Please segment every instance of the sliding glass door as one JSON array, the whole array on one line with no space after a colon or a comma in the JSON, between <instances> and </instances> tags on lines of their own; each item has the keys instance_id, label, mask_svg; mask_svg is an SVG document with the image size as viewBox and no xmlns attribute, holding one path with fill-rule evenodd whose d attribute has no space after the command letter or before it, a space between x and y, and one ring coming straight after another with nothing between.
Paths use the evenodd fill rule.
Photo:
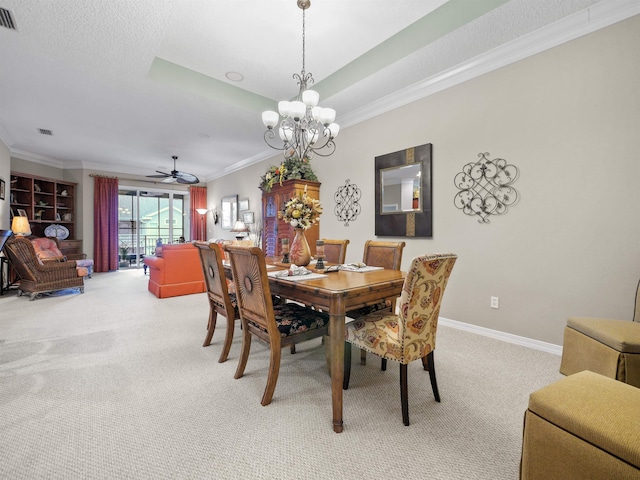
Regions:
<instances>
[{"instance_id":1,"label":"sliding glass door","mask_svg":"<svg viewBox=\"0 0 640 480\"><path fill-rule=\"evenodd\" d=\"M119 190L119 211L118 232L120 263L120 268L138 267L142 265L142 259L155 253L156 246L160 241L162 244L184 242L189 228L189 209L188 192L130 189L124 187Z\"/></svg>"}]
</instances>

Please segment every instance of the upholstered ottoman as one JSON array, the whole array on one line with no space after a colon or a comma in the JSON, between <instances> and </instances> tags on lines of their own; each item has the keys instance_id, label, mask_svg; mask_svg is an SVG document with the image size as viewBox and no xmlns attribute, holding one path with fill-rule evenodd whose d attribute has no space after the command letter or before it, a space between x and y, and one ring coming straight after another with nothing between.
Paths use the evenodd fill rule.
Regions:
<instances>
[{"instance_id":1,"label":"upholstered ottoman","mask_svg":"<svg viewBox=\"0 0 640 480\"><path fill-rule=\"evenodd\" d=\"M538 479L543 480L569 480L640 479L640 389L589 371L584 371L565 378L531 394L525 416L520 478L524 480Z\"/></svg>"},{"instance_id":2,"label":"upholstered ottoman","mask_svg":"<svg viewBox=\"0 0 640 480\"><path fill-rule=\"evenodd\" d=\"M589 370L640 388L640 323L623 320L576 317L570 317L567 321L564 334L563 351L560 369L561 374L569 375L584 370Z\"/></svg>"}]
</instances>

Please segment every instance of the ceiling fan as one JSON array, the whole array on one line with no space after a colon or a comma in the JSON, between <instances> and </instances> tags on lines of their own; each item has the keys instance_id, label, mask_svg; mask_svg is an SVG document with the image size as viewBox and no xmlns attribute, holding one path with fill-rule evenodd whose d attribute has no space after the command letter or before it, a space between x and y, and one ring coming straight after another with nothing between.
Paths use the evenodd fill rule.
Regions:
<instances>
[{"instance_id":1,"label":"ceiling fan","mask_svg":"<svg viewBox=\"0 0 640 480\"><path fill-rule=\"evenodd\" d=\"M176 160L179 158L176 156L172 156L174 164L173 169L171 173L167 173L160 171L155 171L160 175L147 175L148 178L164 178L161 183L169 183L192 184L199 183L198 177L192 174L176 170Z\"/></svg>"}]
</instances>

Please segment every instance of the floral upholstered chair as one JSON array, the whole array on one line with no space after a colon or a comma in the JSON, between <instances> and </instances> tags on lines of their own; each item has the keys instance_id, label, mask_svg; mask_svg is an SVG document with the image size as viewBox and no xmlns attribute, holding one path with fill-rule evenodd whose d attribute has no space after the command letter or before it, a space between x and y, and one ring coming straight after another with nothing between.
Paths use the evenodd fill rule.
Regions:
<instances>
[{"instance_id":1,"label":"floral upholstered chair","mask_svg":"<svg viewBox=\"0 0 640 480\"><path fill-rule=\"evenodd\" d=\"M344 389L348 388L349 383L351 359L351 344L386 359L400 362L401 401L403 421L405 425L409 426L407 382L407 365L412 361L421 359L424 367L429 373L435 400L440 402L436 379L433 355L439 314L442 299L449 277L457 258L455 254L433 254L419 256L413 259L405 280L400 300L399 315L384 311L375 312L361 317L346 325Z\"/></svg>"},{"instance_id":2,"label":"floral upholstered chair","mask_svg":"<svg viewBox=\"0 0 640 480\"><path fill-rule=\"evenodd\" d=\"M214 333L218 314L223 315L227 320L227 328L223 347L218 362L222 363L226 361L231 347L234 331L235 321L240 319L235 293L230 293L227 279L222 261L224 257L224 253L221 247L217 243L194 242L199 252L209 300L210 310L207 328L207 335L202 347L209 346Z\"/></svg>"},{"instance_id":3,"label":"floral upholstered chair","mask_svg":"<svg viewBox=\"0 0 640 480\"><path fill-rule=\"evenodd\" d=\"M249 355L252 337L255 336L269 345L270 351L270 361L267 382L261 402L264 407L271 402L275 389L279 373L281 358L281 349L286 346L322 336L327 333L329 324L329 315L295 303L280 303L274 305L270 290L264 254L259 247L227 246L226 252L230 260L243 332L242 351L234 378L238 379L243 376Z\"/></svg>"}]
</instances>

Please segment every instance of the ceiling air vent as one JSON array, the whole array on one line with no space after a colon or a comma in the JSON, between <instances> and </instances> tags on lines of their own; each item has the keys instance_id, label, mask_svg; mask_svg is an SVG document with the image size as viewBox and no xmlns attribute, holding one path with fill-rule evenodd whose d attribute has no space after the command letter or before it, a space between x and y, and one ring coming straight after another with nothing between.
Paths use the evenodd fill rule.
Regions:
<instances>
[{"instance_id":1,"label":"ceiling air vent","mask_svg":"<svg viewBox=\"0 0 640 480\"><path fill-rule=\"evenodd\" d=\"M6 9L0 7L0 26L2 26L10 29L17 30L12 16L10 11Z\"/></svg>"},{"instance_id":2,"label":"ceiling air vent","mask_svg":"<svg viewBox=\"0 0 640 480\"><path fill-rule=\"evenodd\" d=\"M51 130L45 129L40 129L42 128L38 129L39 133L43 135L47 135L51 136L53 135Z\"/></svg>"}]
</instances>

